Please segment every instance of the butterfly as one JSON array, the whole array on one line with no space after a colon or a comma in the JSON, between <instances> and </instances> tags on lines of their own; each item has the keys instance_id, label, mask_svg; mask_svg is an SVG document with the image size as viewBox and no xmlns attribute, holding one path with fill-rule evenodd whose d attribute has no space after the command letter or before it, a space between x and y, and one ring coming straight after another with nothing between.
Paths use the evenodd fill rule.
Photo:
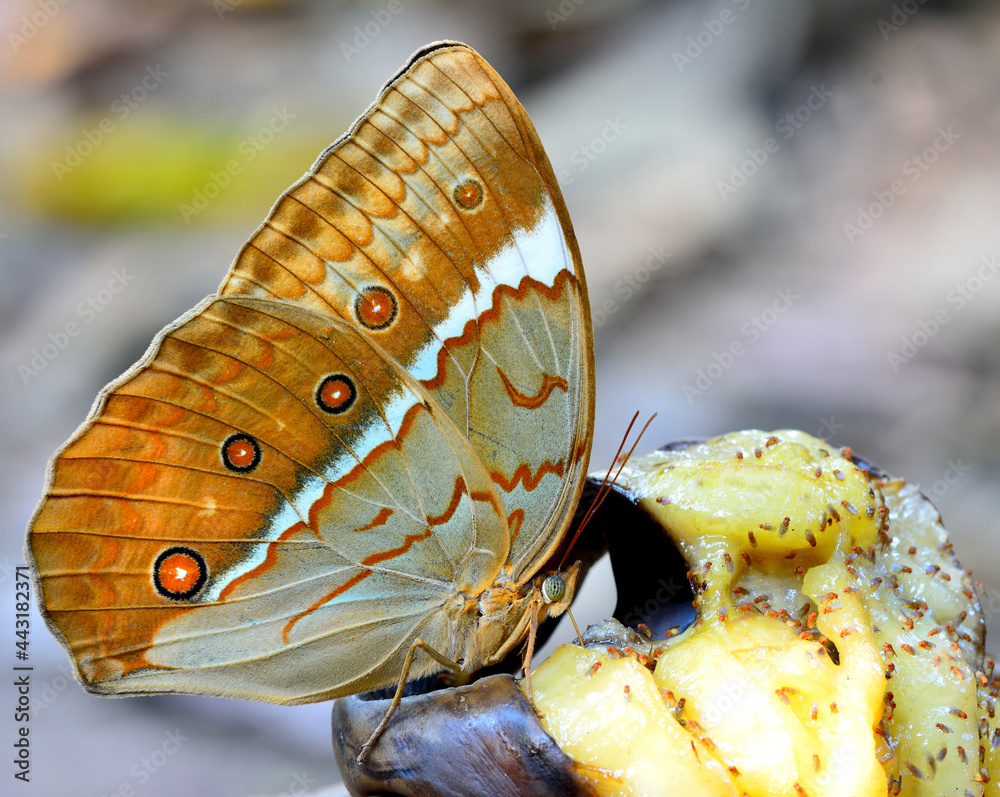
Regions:
<instances>
[{"instance_id":1,"label":"butterfly","mask_svg":"<svg viewBox=\"0 0 1000 797\"><path fill-rule=\"evenodd\" d=\"M383 88L373 105L279 199L268 218L242 249L218 291L158 334L144 358L101 392L87 420L51 461L44 496L30 524L27 544L45 619L66 649L86 690L112 696L179 691L297 705L392 686L449 667L470 673L505 657L547 617L562 614L573 597L579 568L561 570L550 562L564 540L586 475L593 425L593 349L589 306L579 250L556 178L529 117L505 83L478 53L461 43L442 42L424 48Z\"/></svg>"}]
</instances>

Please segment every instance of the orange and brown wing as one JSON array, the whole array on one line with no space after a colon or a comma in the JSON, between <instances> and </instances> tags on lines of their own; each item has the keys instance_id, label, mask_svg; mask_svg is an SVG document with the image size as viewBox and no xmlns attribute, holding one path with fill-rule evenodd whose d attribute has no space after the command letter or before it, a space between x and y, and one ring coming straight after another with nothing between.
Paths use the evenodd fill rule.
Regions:
<instances>
[{"instance_id":1,"label":"orange and brown wing","mask_svg":"<svg viewBox=\"0 0 1000 797\"><path fill-rule=\"evenodd\" d=\"M109 388L87 426L56 458L48 494L33 520L29 538L48 620L66 642L86 686L96 692L127 694L167 691L214 694L288 703L315 700L385 686L397 679L407 647L417 633L441 651L459 650L441 608L455 590L479 591L497 575L509 551L506 521L493 483L462 436L416 381L350 324L273 301L217 298L165 333L146 361Z\"/></svg>"},{"instance_id":2,"label":"orange and brown wing","mask_svg":"<svg viewBox=\"0 0 1000 797\"><path fill-rule=\"evenodd\" d=\"M558 185L530 119L505 83L477 53L464 45L440 44L424 49L387 85L369 111L318 159L312 170L279 200L267 221L241 251L221 292L278 298L338 316L364 330L431 392L479 454L499 489L513 533L508 579L518 583L530 577L560 540L582 485L589 454L593 416L592 336L586 290L577 244Z\"/></svg>"},{"instance_id":3,"label":"orange and brown wing","mask_svg":"<svg viewBox=\"0 0 1000 797\"><path fill-rule=\"evenodd\" d=\"M565 206L534 129L512 93L480 56L462 44L427 47L386 87L370 110L281 198L265 223L242 250L219 293L162 333L150 355L104 391L88 421L53 461L46 495L29 530L29 554L36 566L45 616L64 641L90 689L102 692L184 691L297 703L382 686L398 677L406 647L416 634L447 655L458 656L468 629L443 608L450 598L472 601L492 583L519 584L531 577L561 538L586 471L593 412L591 331L582 268ZM411 676L431 666L420 660Z\"/></svg>"}]
</instances>

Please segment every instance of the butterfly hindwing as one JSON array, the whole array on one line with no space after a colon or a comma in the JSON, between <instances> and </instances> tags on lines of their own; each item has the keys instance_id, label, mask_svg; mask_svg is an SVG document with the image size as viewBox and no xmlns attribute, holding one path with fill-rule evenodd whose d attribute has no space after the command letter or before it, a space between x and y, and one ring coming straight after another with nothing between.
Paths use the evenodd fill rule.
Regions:
<instances>
[{"instance_id":1,"label":"butterfly hindwing","mask_svg":"<svg viewBox=\"0 0 1000 797\"><path fill-rule=\"evenodd\" d=\"M33 524L32 544L47 600L49 618L73 647L83 678L101 691L172 691L226 693L290 702L333 695L380 664L389 676L400 671L395 650L423 623L425 634L442 624L434 618L456 585L474 591L493 579L507 556L507 528L493 484L466 441L428 393L350 324L273 301L219 299L165 335L149 361L115 387L87 429L59 455L48 499ZM206 580L195 595L181 599L157 586L155 567L160 554L182 548L206 569ZM448 638L439 629L436 641L447 650Z\"/></svg>"}]
</instances>

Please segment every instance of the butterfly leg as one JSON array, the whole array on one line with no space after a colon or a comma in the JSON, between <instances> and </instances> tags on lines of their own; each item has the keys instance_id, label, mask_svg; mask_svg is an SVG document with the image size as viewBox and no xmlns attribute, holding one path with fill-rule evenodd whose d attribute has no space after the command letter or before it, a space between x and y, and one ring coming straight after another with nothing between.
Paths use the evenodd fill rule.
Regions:
<instances>
[{"instance_id":1,"label":"butterfly leg","mask_svg":"<svg viewBox=\"0 0 1000 797\"><path fill-rule=\"evenodd\" d=\"M461 672L460 664L449 659L424 642L420 638L416 638L410 646L405 658L395 694L385 715L359 753L356 761L361 765L365 761L385 729L391 717L401 703L403 693L416 650L421 649L441 665L456 672Z\"/></svg>"},{"instance_id":2,"label":"butterfly leg","mask_svg":"<svg viewBox=\"0 0 1000 797\"><path fill-rule=\"evenodd\" d=\"M528 637L525 648L525 652L523 665L525 676L526 692L529 700L533 700L533 693L531 685L531 662L535 644L538 625L539 603L537 600L530 603L530 617Z\"/></svg>"}]
</instances>

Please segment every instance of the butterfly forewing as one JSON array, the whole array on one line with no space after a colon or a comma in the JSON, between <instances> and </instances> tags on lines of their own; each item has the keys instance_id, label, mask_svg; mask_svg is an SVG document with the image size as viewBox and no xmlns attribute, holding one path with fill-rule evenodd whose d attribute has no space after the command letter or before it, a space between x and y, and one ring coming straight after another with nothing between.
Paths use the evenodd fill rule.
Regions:
<instances>
[{"instance_id":1,"label":"butterfly forewing","mask_svg":"<svg viewBox=\"0 0 1000 797\"><path fill-rule=\"evenodd\" d=\"M533 577L560 541L587 467L593 411L591 330L579 253L554 176L529 119L509 89L478 54L460 44L425 49L385 88L372 108L281 199L241 252L219 292L165 331L145 360L105 390L89 420L53 461L48 492L28 535L49 622L63 638L89 688L104 692L186 691L297 703L377 688L398 679L407 649L416 636L456 660L475 631L477 597L496 584L503 595ZM493 630L485 647L513 644ZM417 659L411 678L437 667Z\"/></svg>"},{"instance_id":2,"label":"butterfly forewing","mask_svg":"<svg viewBox=\"0 0 1000 797\"><path fill-rule=\"evenodd\" d=\"M426 386L472 443L499 487L514 534L511 573L515 582L531 576L558 540L577 495L589 451L593 399L589 312L577 246L554 175L526 113L500 78L479 55L465 47L445 47L423 57L391 83L348 138L334 145L277 206L273 215L243 250L222 290L286 297L331 311L363 327L354 309L360 293L371 286L387 286L399 303L399 319L372 336Z\"/></svg>"}]
</instances>

